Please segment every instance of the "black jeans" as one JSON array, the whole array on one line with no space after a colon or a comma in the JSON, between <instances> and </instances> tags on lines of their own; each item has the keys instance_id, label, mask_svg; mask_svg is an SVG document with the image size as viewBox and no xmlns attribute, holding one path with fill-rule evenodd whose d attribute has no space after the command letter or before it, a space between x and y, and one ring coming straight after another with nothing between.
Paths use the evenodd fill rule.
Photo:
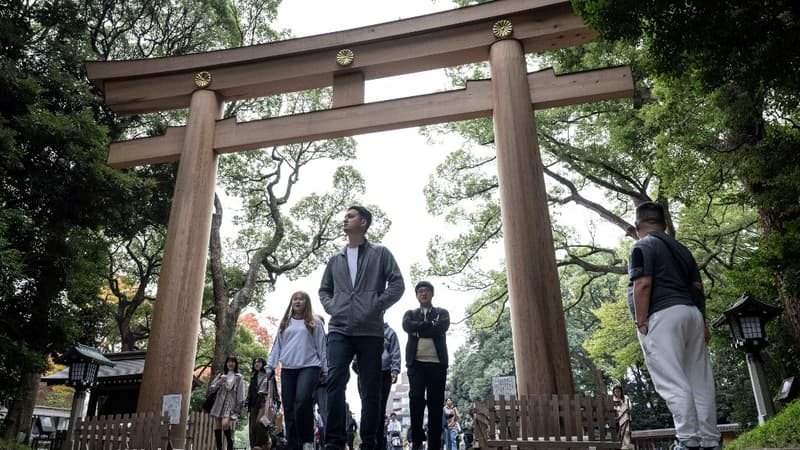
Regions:
<instances>
[{"instance_id":1,"label":"black jeans","mask_svg":"<svg viewBox=\"0 0 800 450\"><path fill-rule=\"evenodd\" d=\"M281 393L288 446L290 450L301 449L304 443L314 443L314 419L312 393L319 383L321 367L307 367L299 369L281 369Z\"/></svg>"},{"instance_id":2,"label":"black jeans","mask_svg":"<svg viewBox=\"0 0 800 450\"><path fill-rule=\"evenodd\" d=\"M350 377L350 365L355 355L358 359L364 395L362 402L360 432L362 450L376 450L380 419L383 415L379 410L380 403L381 357L383 350L383 337L361 336L348 336L334 332L330 332L327 339L328 363L329 367L327 388L328 406L326 425L326 448L343 449L347 443L346 420L346 387Z\"/></svg>"},{"instance_id":3,"label":"black jeans","mask_svg":"<svg viewBox=\"0 0 800 450\"><path fill-rule=\"evenodd\" d=\"M410 389L409 393L411 424L411 440L415 447L420 448L422 443L425 439L425 432L423 428L424 413L426 406L428 411L428 449L436 450L441 448L442 428L442 412L444 405L444 398L447 370L446 366L438 363L428 363L415 361L408 371Z\"/></svg>"},{"instance_id":4,"label":"black jeans","mask_svg":"<svg viewBox=\"0 0 800 450\"><path fill-rule=\"evenodd\" d=\"M379 430L377 437L377 448L382 450L387 448L387 431L385 426L386 424L386 408L391 388L391 370L381 370L381 377L379 415L380 415ZM358 377L358 386L359 394L363 404L364 398L364 393L362 385L362 378L360 374Z\"/></svg>"}]
</instances>

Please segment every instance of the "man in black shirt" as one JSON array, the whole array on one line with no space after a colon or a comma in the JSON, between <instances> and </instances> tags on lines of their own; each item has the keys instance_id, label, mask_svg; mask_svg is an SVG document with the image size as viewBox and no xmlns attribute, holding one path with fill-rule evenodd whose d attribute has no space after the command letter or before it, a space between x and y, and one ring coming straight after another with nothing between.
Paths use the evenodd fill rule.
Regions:
<instances>
[{"instance_id":1,"label":"man in black shirt","mask_svg":"<svg viewBox=\"0 0 800 450\"><path fill-rule=\"evenodd\" d=\"M450 324L449 314L447 310L432 306L434 288L430 282L420 281L414 289L421 308L407 311L403 318L403 328L409 335L406 348L406 364L408 371L410 388L409 393L410 405L412 450L420 450L425 439L423 420L426 406L428 411L428 449L435 450L441 447L442 424L440 419L444 403L444 395L448 363L448 356L446 342L446 333Z\"/></svg>"},{"instance_id":2,"label":"man in black shirt","mask_svg":"<svg viewBox=\"0 0 800 450\"><path fill-rule=\"evenodd\" d=\"M705 302L702 293L703 286L696 262L687 248L665 233L666 221L663 206L647 201L636 208L636 230L640 239L633 245L629 261L629 275L628 300L638 332L638 338L644 353L645 361L657 392L663 397L673 416L677 440L676 450L689 449L715 449L719 444L720 436L716 421L715 386L707 345L709 331L705 321Z\"/></svg>"}]
</instances>

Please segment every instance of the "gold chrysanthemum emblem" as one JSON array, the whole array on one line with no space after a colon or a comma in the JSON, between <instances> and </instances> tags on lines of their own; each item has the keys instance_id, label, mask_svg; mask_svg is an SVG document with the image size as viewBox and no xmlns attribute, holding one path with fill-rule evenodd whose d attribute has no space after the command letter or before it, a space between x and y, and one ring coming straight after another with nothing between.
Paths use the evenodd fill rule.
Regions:
<instances>
[{"instance_id":1,"label":"gold chrysanthemum emblem","mask_svg":"<svg viewBox=\"0 0 800 450\"><path fill-rule=\"evenodd\" d=\"M194 79L194 83L196 87L201 88L205 88L211 85L212 81L212 76L210 72L206 71L201 71L196 74Z\"/></svg>"},{"instance_id":2,"label":"gold chrysanthemum emblem","mask_svg":"<svg viewBox=\"0 0 800 450\"><path fill-rule=\"evenodd\" d=\"M339 66L348 66L353 63L354 59L354 52L350 49L345 48L338 51L336 55L336 61Z\"/></svg>"},{"instance_id":3,"label":"gold chrysanthemum emblem","mask_svg":"<svg viewBox=\"0 0 800 450\"><path fill-rule=\"evenodd\" d=\"M504 39L510 37L513 31L513 26L510 20L504 19L495 22L492 28L492 32L494 36L500 39Z\"/></svg>"}]
</instances>

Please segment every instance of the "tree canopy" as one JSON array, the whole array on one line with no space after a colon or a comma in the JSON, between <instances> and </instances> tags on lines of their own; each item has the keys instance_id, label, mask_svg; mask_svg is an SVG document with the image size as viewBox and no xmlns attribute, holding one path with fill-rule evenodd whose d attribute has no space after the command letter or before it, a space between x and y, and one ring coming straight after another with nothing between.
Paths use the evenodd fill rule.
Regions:
<instances>
[{"instance_id":1,"label":"tree canopy","mask_svg":"<svg viewBox=\"0 0 800 450\"><path fill-rule=\"evenodd\" d=\"M778 69L796 66L796 49L782 48L782 36L797 32L796 6L777 1L765 12L761 3L688 2L677 6L673 3L576 1L575 5L590 25L600 30L601 40L584 46L529 56L529 71L552 65L558 74L622 64L632 65L636 82L635 102L607 102L536 111L540 149L545 167L564 307L573 356L584 355L587 359L572 358L577 383L587 383L592 364L603 370L607 382L622 382L635 397L634 411L646 424L663 426L664 411L648 393L647 376L624 299L628 245L635 236L631 224L633 206L648 199L663 204L669 213L667 230L689 246L700 264L709 297L709 317L718 314L747 289L766 301L782 297L789 320L771 330L775 343L768 356L776 359L771 376L777 381L788 363L780 357L785 348L798 343L784 334L796 316L792 291L798 261L793 239L798 201L796 127L796 71ZM501 266L486 258L494 257L502 234L494 164L493 131L489 119L429 127L428 133L457 133L469 139L442 164L426 190L429 211L466 230L456 238L438 237L429 244L429 265L422 272L455 279L463 287L494 295L478 295L475 305L507 301L502 282L491 275ZM741 358L731 357L724 332L717 335L711 345L720 376L721 417L738 420L752 414L752 400L741 392L746 378ZM486 77L486 66L479 64L449 70L455 86L462 86L465 79ZM742 42L743 36L732 38L752 14L759 23L747 32L748 47L741 51L729 42ZM592 218L588 227L581 230L575 220L575 209ZM466 351L458 351L456 367L473 357ZM764 72L756 61L771 65Z\"/></svg>"}]
</instances>

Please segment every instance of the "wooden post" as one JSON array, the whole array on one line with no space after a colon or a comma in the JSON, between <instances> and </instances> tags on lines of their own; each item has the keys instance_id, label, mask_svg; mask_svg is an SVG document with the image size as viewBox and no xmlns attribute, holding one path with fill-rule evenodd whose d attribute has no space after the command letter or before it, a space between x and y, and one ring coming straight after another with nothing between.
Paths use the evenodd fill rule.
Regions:
<instances>
[{"instance_id":1,"label":"wooden post","mask_svg":"<svg viewBox=\"0 0 800 450\"><path fill-rule=\"evenodd\" d=\"M365 96L365 80L363 72L359 71L343 74L334 74L332 107L335 108L363 104Z\"/></svg>"},{"instance_id":2,"label":"wooden post","mask_svg":"<svg viewBox=\"0 0 800 450\"><path fill-rule=\"evenodd\" d=\"M509 39L496 42L490 47L495 138L508 283L518 394L572 394L574 389L569 359L569 354L544 179L527 79L525 57L519 41Z\"/></svg>"},{"instance_id":3,"label":"wooden post","mask_svg":"<svg viewBox=\"0 0 800 450\"><path fill-rule=\"evenodd\" d=\"M182 394L180 425L173 427L172 440L174 448L183 448L185 436L199 327L217 168L217 156L213 151L215 122L220 116L222 108L221 98L211 90L197 90L192 95L185 139L181 154L158 288L137 411L160 413L164 394Z\"/></svg>"}]
</instances>

